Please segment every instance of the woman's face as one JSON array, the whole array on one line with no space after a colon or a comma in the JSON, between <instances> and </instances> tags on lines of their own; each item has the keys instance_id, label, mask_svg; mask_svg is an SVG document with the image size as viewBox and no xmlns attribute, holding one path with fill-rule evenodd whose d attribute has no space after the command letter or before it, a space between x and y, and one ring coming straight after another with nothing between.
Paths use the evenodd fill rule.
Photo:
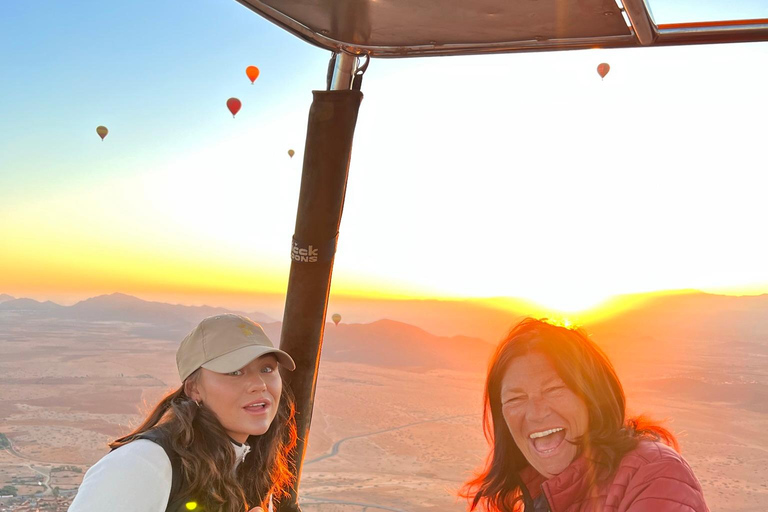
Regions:
<instances>
[{"instance_id":1,"label":"woman's face","mask_svg":"<svg viewBox=\"0 0 768 512\"><path fill-rule=\"evenodd\" d=\"M501 402L504 418L515 443L531 466L548 479L562 472L576 457L578 447L566 441L571 441L587 432L589 422L587 406L583 400L567 387L547 358L542 353L531 353L512 359L501 382Z\"/></svg>"},{"instance_id":2,"label":"woman's face","mask_svg":"<svg viewBox=\"0 0 768 512\"><path fill-rule=\"evenodd\" d=\"M245 442L249 435L262 435L267 431L276 415L282 390L282 380L278 370L278 363L274 355L268 354L254 360L240 370L224 374L201 368L201 374L190 396L197 400L214 413L231 438L239 442Z\"/></svg>"}]
</instances>

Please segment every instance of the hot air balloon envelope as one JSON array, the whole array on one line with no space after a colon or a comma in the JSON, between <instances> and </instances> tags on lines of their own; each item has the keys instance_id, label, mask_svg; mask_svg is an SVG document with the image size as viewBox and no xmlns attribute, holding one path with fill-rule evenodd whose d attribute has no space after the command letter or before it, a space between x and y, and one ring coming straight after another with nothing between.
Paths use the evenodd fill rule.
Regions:
<instances>
[{"instance_id":1,"label":"hot air balloon envelope","mask_svg":"<svg viewBox=\"0 0 768 512\"><path fill-rule=\"evenodd\" d=\"M246 69L246 74L253 84L254 82L258 77L260 72L257 66L248 66Z\"/></svg>"},{"instance_id":2,"label":"hot air balloon envelope","mask_svg":"<svg viewBox=\"0 0 768 512\"><path fill-rule=\"evenodd\" d=\"M332 315L332 320L337 327L342 318L340 314L337 313Z\"/></svg>"},{"instance_id":3,"label":"hot air balloon envelope","mask_svg":"<svg viewBox=\"0 0 768 512\"><path fill-rule=\"evenodd\" d=\"M289 149L288 152L289 157L292 158L294 156L295 152L293 149Z\"/></svg>"},{"instance_id":4,"label":"hot air balloon envelope","mask_svg":"<svg viewBox=\"0 0 768 512\"><path fill-rule=\"evenodd\" d=\"M229 110L232 114L234 119L235 116L239 111L241 107L241 103L239 99L235 98L231 98L227 100L227 106Z\"/></svg>"},{"instance_id":5,"label":"hot air balloon envelope","mask_svg":"<svg viewBox=\"0 0 768 512\"><path fill-rule=\"evenodd\" d=\"M97 134L101 137L102 141L104 140L108 133L108 129L104 126L98 126L96 129Z\"/></svg>"},{"instance_id":6,"label":"hot air balloon envelope","mask_svg":"<svg viewBox=\"0 0 768 512\"><path fill-rule=\"evenodd\" d=\"M602 63L598 65L597 70L598 74L603 78L607 75L610 70L610 65L606 63Z\"/></svg>"}]
</instances>

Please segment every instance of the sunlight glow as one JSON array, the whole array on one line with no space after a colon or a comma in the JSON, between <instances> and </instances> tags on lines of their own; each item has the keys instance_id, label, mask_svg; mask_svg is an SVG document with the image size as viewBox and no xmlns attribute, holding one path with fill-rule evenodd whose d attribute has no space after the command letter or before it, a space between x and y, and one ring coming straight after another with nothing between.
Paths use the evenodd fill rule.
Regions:
<instances>
[{"instance_id":1,"label":"sunlight glow","mask_svg":"<svg viewBox=\"0 0 768 512\"><path fill-rule=\"evenodd\" d=\"M626 308L627 295L663 290L700 289L736 294L768 292L768 246L762 236L768 178L757 163L762 162L763 133L749 127L768 114L762 93L768 86L768 70L752 63L765 60L768 44L482 56L455 60L377 61L366 81L366 99L360 111L333 276L333 293L373 298L481 299L494 297L500 308L524 300L530 310L576 318ZM1 293L82 292L234 296L285 293L290 265L289 253L301 177L301 159L290 159L284 150L304 138L307 104L284 105L260 112L261 118L230 118L185 148L168 155L138 155L134 161L116 161L120 138L111 136L90 155L91 175L82 181L30 189L29 194L6 194L0 205ZM483 76L489 90L472 101L455 101L474 87L476 76ZM596 74L595 64L610 60L612 73L602 82ZM410 87L416 75L430 95L413 95ZM643 150L627 154L627 141L642 141ZM75 174L79 162L56 169L60 175ZM627 96L632 97L632 122L627 124ZM686 124L658 122L662 113Z\"/></svg>"}]
</instances>

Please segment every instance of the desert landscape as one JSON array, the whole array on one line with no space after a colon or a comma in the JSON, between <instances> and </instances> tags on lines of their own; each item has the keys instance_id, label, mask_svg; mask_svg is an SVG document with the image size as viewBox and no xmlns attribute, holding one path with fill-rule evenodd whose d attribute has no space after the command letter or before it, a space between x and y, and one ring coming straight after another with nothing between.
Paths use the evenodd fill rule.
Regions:
<instances>
[{"instance_id":1,"label":"desert landscape","mask_svg":"<svg viewBox=\"0 0 768 512\"><path fill-rule=\"evenodd\" d=\"M435 332L428 329L438 313L432 303L423 326L386 319L365 323L327 324L311 433L301 481L301 506L305 511L341 511L380 510L418 512L467 509L455 492L481 463L487 449L481 427L483 373L487 359L503 329L491 340L481 328ZM22 496L73 496L86 470L108 451L107 442L131 430L150 406L179 384L174 355L179 340L201 318L221 309L167 305L118 294L94 298L73 307L9 298L0 303L0 431L11 445L0 452L0 488L12 484ZM753 512L768 510L768 301L765 296L737 298L696 295L662 299L587 328L613 359L628 396L630 412L667 420L666 426L678 436L684 454L700 479L711 511ZM481 312L499 325L515 323L516 315L499 311ZM273 339L279 339L280 323L253 311ZM471 319L450 317L456 325L473 325Z\"/></svg>"}]
</instances>

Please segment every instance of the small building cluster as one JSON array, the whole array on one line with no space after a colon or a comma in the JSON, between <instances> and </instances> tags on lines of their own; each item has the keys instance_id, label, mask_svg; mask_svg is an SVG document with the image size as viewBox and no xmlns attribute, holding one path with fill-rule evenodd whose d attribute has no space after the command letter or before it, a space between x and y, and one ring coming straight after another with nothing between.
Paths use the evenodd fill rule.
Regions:
<instances>
[{"instance_id":1,"label":"small building cluster","mask_svg":"<svg viewBox=\"0 0 768 512\"><path fill-rule=\"evenodd\" d=\"M0 498L0 512L67 512L74 498L75 492L70 495L54 497L53 496L37 497L30 497L26 496L20 497L4 497Z\"/></svg>"}]
</instances>

